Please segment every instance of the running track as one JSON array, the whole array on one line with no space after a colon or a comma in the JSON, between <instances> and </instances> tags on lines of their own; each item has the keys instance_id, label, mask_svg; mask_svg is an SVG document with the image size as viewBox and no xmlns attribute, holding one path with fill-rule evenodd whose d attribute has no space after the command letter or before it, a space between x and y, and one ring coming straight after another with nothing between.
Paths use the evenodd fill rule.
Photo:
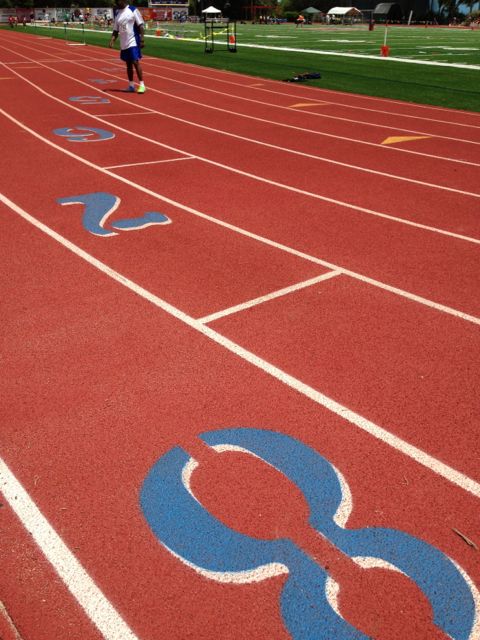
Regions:
<instances>
[{"instance_id":1,"label":"running track","mask_svg":"<svg viewBox=\"0 0 480 640\"><path fill-rule=\"evenodd\" d=\"M480 484L478 373L480 308L480 115L283 84L146 57L147 94L124 94L125 77L116 52L3 30L0 58L2 281L2 400L0 634L1 640L112 639L410 638L480 638L479 498ZM419 586L431 580L434 590L422 598ZM156 225L142 219L146 212L157 212ZM342 504L327 508L337 491Z\"/></svg>"}]
</instances>

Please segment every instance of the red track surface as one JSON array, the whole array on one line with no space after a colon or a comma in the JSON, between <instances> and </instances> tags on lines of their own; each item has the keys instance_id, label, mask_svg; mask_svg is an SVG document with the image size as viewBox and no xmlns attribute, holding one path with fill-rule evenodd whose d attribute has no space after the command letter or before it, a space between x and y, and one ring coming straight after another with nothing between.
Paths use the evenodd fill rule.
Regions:
<instances>
[{"instance_id":1,"label":"red track surface","mask_svg":"<svg viewBox=\"0 0 480 640\"><path fill-rule=\"evenodd\" d=\"M118 638L282 639L290 637L277 605L285 575L241 585L210 581L167 552L148 528L137 498L142 484L153 463L176 445L203 461L198 434L215 429L244 426L284 432L317 451L343 474L352 492L353 507L346 528L386 527L412 534L446 553L480 585L478 551L466 542L479 543L480 454L478 445L479 387L480 115L298 87L148 58L144 62L148 91L143 97L119 92L126 83L115 52L3 31L0 59L2 150L2 297L3 303L2 458L17 480L3 476L0 599L23 640ZM273 502L271 518L291 516L292 537L307 547L310 542L292 493L257 465L239 467L235 496L222 488L222 464L206 464L203 476L193 474L194 488L205 496L206 507L233 528L254 537L262 499ZM157 210L171 218L171 223L100 238L82 226L82 205L60 206L58 198L103 191L122 199L109 222ZM403 582L392 614L381 597L374 637L402 639L402 611L409 611L409 639L434 638L416 594ZM76 144L53 133L56 128L96 127L116 134L112 140ZM373 601L341 609L352 624L367 633ZM80 583L71 557L78 560L108 604L102 623L95 617L100 596ZM30 498L73 554L65 559L38 514L27 520ZM73 96L106 96L108 103L82 104L68 100ZM18 480L30 497L15 504ZM382 146L390 136L422 137ZM14 633L0 614L0 634ZM329 550L323 561L335 563L335 551Z\"/></svg>"}]
</instances>

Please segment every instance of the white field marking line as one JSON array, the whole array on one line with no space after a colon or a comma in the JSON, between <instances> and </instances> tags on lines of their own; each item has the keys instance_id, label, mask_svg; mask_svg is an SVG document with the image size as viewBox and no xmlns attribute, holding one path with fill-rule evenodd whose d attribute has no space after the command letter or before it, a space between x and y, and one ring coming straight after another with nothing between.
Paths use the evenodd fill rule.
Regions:
<instances>
[{"instance_id":1,"label":"white field marking line","mask_svg":"<svg viewBox=\"0 0 480 640\"><path fill-rule=\"evenodd\" d=\"M363 275L310 255L241 228L189 207L131 181L78 156L43 137L0 108L0 113L18 126L46 144L85 165L109 176L131 187L184 211L222 227L271 247L275 248L313 263L318 264L335 271L339 271L357 280L424 305L428 307L474 324L480 325L480 318L471 315L412 293Z\"/></svg>"},{"instance_id":2,"label":"white field marking line","mask_svg":"<svg viewBox=\"0 0 480 640\"><path fill-rule=\"evenodd\" d=\"M308 49L293 47L277 47L258 44L253 44L241 43L238 45L247 48L281 51L305 53L322 56L334 56L352 58L369 59L379 61L383 64L387 61L405 63L410 63L428 66L436 66L472 70L480 70L480 65L469 65L457 63L446 63L422 60L416 61L403 58L390 56L382 59L378 54L374 55L349 53L331 50L329 51Z\"/></svg>"},{"instance_id":3,"label":"white field marking line","mask_svg":"<svg viewBox=\"0 0 480 640\"><path fill-rule=\"evenodd\" d=\"M327 158L250 138L183 119L157 110L157 114L167 118L187 125L246 142L285 153L343 167L352 170L384 177L390 179L457 194L480 199L480 193L469 192L442 185L431 183L354 165ZM29 80L23 77L12 68L10 71L42 93L62 104L66 103L46 92ZM114 127L131 135L142 138L139 134L128 131L110 123ZM197 106L204 106L204 104L183 98L178 99ZM303 192L314 197L320 198L326 201L339 202L308 192ZM229 110L209 107L223 113L231 114ZM79 62L72 61L72 64L87 68L91 68ZM162 95L166 93L151 88L149 92L155 92ZM92 117L106 123L107 121L88 113ZM52 71L60 75L67 75L57 70ZM100 71L101 74L112 76L113 74ZM73 79L77 82L90 86L83 82ZM144 138L152 142L157 142L149 138ZM180 153L184 154L188 152L177 150ZM398 220L394 216L389 219ZM358 210L367 211L364 209L358 208ZM67 104L71 108L77 108ZM383 216L387 214L375 214ZM340 204L347 206L344 202ZM285 185L284 188L291 188Z\"/></svg>"},{"instance_id":4,"label":"white field marking line","mask_svg":"<svg viewBox=\"0 0 480 640\"><path fill-rule=\"evenodd\" d=\"M90 620L98 629L106 640L139 640L129 627L45 517L32 499L0 456L0 489L9 504L25 528L31 535L66 586Z\"/></svg>"},{"instance_id":5,"label":"white field marking line","mask_svg":"<svg viewBox=\"0 0 480 640\"><path fill-rule=\"evenodd\" d=\"M182 68L170 67L162 64L161 70L170 70L176 73L192 76L197 79L202 78L215 82L231 85L245 89L255 86L257 91L269 93L302 101L315 100L321 102L322 98L312 98L313 92L308 96L289 93L275 89L269 89L265 87L266 84L275 86L275 81L264 79L260 85L246 85L230 80L225 80L211 75L207 75L192 71L186 71ZM449 120L442 120L415 115L382 110L334 101L329 98L328 101L334 106L339 106L359 111L385 114L394 117L409 118L439 123L476 129L480 126ZM385 102L405 107L433 110L449 113L453 116L458 115L458 110L450 110L432 105L412 104L398 101L379 98L353 93L352 97L374 101ZM320 117L335 119L361 124L386 127L388 125L377 125L373 123L348 119L322 114L316 114ZM326 89L317 89L321 94L326 93L338 96L338 92ZM229 77L234 77L242 74L231 74L227 71L213 70ZM480 113L465 111L468 116L480 117ZM156 62L155 58L148 57L145 61ZM174 61L168 61L169 65Z\"/></svg>"},{"instance_id":6,"label":"white field marking line","mask_svg":"<svg viewBox=\"0 0 480 640\"><path fill-rule=\"evenodd\" d=\"M394 101L386 99L379 98L375 98L372 96L358 96L367 99L386 102L395 102L398 104L402 104L401 101ZM255 48L275 49L279 47L256 46L254 43L250 45L243 45L248 46ZM436 107L432 106L431 109L446 111L447 109L440 107ZM328 91L331 93L339 94L339 91L328 90L324 89L323 91ZM375 55L376 56L369 56L376 60L382 60L379 56ZM416 105L419 107L430 108L430 107L426 105ZM323 55L328 55L333 52L327 51L325 52L321 52L325 54ZM450 64L446 65L442 65L442 63L439 63L439 66L455 66ZM425 64L437 64L430 62L425 62ZM337 55L351 55L349 54L344 54L340 53ZM472 68L472 65L467 65L467 68ZM46 39L53 40L55 39L50 37ZM228 74L229 72L224 71L223 74ZM418 65L422 63L422 61L418 61ZM150 35L146 37L155 37ZM186 67L187 63L183 63ZM190 39L184 38L188 41ZM194 66L196 65L187 65L189 66ZM220 73L222 71L216 70ZM359 95L358 93L353 95ZM470 112L473 114L476 112Z\"/></svg>"},{"instance_id":7,"label":"white field marking line","mask_svg":"<svg viewBox=\"0 0 480 640\"><path fill-rule=\"evenodd\" d=\"M244 113L228 110L232 115L280 127L303 132L313 135L341 140L351 143L365 145L377 148L385 148L382 144L362 140L316 130L309 129L276 121L274 122ZM283 106L254 99L230 94L191 83L185 82L156 73L149 75L158 78L166 79L175 83L195 88L219 95L269 107L289 111L296 111L295 107ZM421 152L397 147L387 147L391 151L420 156L450 162L478 167L479 163ZM168 93L164 91L160 91L161 95L166 95L173 98L189 102L191 101L176 95ZM224 112L225 110L206 103L202 106L211 109ZM307 111L302 111L302 114L323 117L323 114ZM311 102L309 106L321 106L329 103L323 103L317 100L315 104ZM426 137L433 138L443 137L435 134L430 134ZM149 90L158 92L159 90L152 88ZM384 129L391 129L385 125ZM155 70L156 65L152 65Z\"/></svg>"},{"instance_id":8,"label":"white field marking line","mask_svg":"<svg viewBox=\"0 0 480 640\"><path fill-rule=\"evenodd\" d=\"M102 167L105 169L109 169L109 170L122 168L143 166L156 164L167 163L186 160L197 159L193 156L189 157L175 158L170 159L153 161L133 163L116 165L112 166L108 166Z\"/></svg>"},{"instance_id":9,"label":"white field marking line","mask_svg":"<svg viewBox=\"0 0 480 640\"><path fill-rule=\"evenodd\" d=\"M10 70L22 80L29 84L52 100L80 113L110 126L126 134L150 143L176 152L182 155L197 159L216 167L275 187L353 210L428 231L480 245L480 239L466 236L402 218L379 212L324 196L265 178L209 159L202 156L193 155L185 151L123 128L79 108L68 102L55 97L42 89L29 80L23 77L15 71ZM160 115L177 120L192 126L200 126L205 129L217 132L217 130L200 125L192 125L191 122L170 116L161 112L156 112ZM101 91L80 80L74 81L88 87L92 90ZM67 77L71 80L70 76L55 69L54 73ZM111 97L124 102L128 101L112 95ZM470 194L474 197L480 198L478 194Z\"/></svg>"},{"instance_id":10,"label":"white field marking line","mask_svg":"<svg viewBox=\"0 0 480 640\"><path fill-rule=\"evenodd\" d=\"M95 268L141 297L222 347L325 408L404 455L410 458L441 477L480 499L480 484L469 477L353 411L244 348L160 298L91 255L38 220L0 193L0 200L14 212L41 231Z\"/></svg>"},{"instance_id":11,"label":"white field marking line","mask_svg":"<svg viewBox=\"0 0 480 640\"><path fill-rule=\"evenodd\" d=\"M281 289L234 306L209 315L199 319L197 321L203 324L207 324L220 318L240 312L252 307L303 289L309 287L337 276L342 275L342 270L335 270L299 283Z\"/></svg>"},{"instance_id":12,"label":"white field marking line","mask_svg":"<svg viewBox=\"0 0 480 640\"><path fill-rule=\"evenodd\" d=\"M397 56L390 56L386 58L379 57L378 53L372 54L365 54L349 52L344 52L334 49L324 50L281 46L263 45L256 43L247 43L241 42L236 44L240 47L256 49L264 49L268 50L306 53L312 55L345 57L365 59L369 59L379 61L384 65L386 61L393 62L398 62L411 63L428 66L452 67L462 69L480 70L480 65L453 63L444 63L440 61L414 60ZM318 38L310 38L307 42L318 42ZM188 41L196 41L196 39L188 38L183 38ZM214 39L215 43L220 43L221 39ZM154 36L146 35L153 38Z\"/></svg>"}]
</instances>

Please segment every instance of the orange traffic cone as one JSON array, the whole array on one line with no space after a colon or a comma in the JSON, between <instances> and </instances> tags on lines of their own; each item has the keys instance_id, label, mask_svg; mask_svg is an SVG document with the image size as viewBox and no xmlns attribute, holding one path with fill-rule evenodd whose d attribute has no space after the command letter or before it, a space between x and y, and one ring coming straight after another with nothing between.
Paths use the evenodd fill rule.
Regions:
<instances>
[{"instance_id":1,"label":"orange traffic cone","mask_svg":"<svg viewBox=\"0 0 480 640\"><path fill-rule=\"evenodd\" d=\"M229 38L229 44L231 45L235 45L236 43L235 37L234 35L230 35Z\"/></svg>"}]
</instances>

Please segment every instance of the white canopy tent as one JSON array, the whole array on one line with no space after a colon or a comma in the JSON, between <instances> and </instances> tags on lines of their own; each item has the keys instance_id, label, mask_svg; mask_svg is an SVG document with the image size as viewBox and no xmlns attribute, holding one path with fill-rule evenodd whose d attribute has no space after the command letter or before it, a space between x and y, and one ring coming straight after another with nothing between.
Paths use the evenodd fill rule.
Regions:
<instances>
[{"instance_id":1,"label":"white canopy tent","mask_svg":"<svg viewBox=\"0 0 480 640\"><path fill-rule=\"evenodd\" d=\"M217 15L221 13L221 10L217 9L213 6L210 6L208 7L202 11L202 13L212 15Z\"/></svg>"},{"instance_id":2,"label":"white canopy tent","mask_svg":"<svg viewBox=\"0 0 480 640\"><path fill-rule=\"evenodd\" d=\"M354 7L332 7L326 14L332 16L345 17L353 17L361 15L361 11Z\"/></svg>"}]
</instances>

